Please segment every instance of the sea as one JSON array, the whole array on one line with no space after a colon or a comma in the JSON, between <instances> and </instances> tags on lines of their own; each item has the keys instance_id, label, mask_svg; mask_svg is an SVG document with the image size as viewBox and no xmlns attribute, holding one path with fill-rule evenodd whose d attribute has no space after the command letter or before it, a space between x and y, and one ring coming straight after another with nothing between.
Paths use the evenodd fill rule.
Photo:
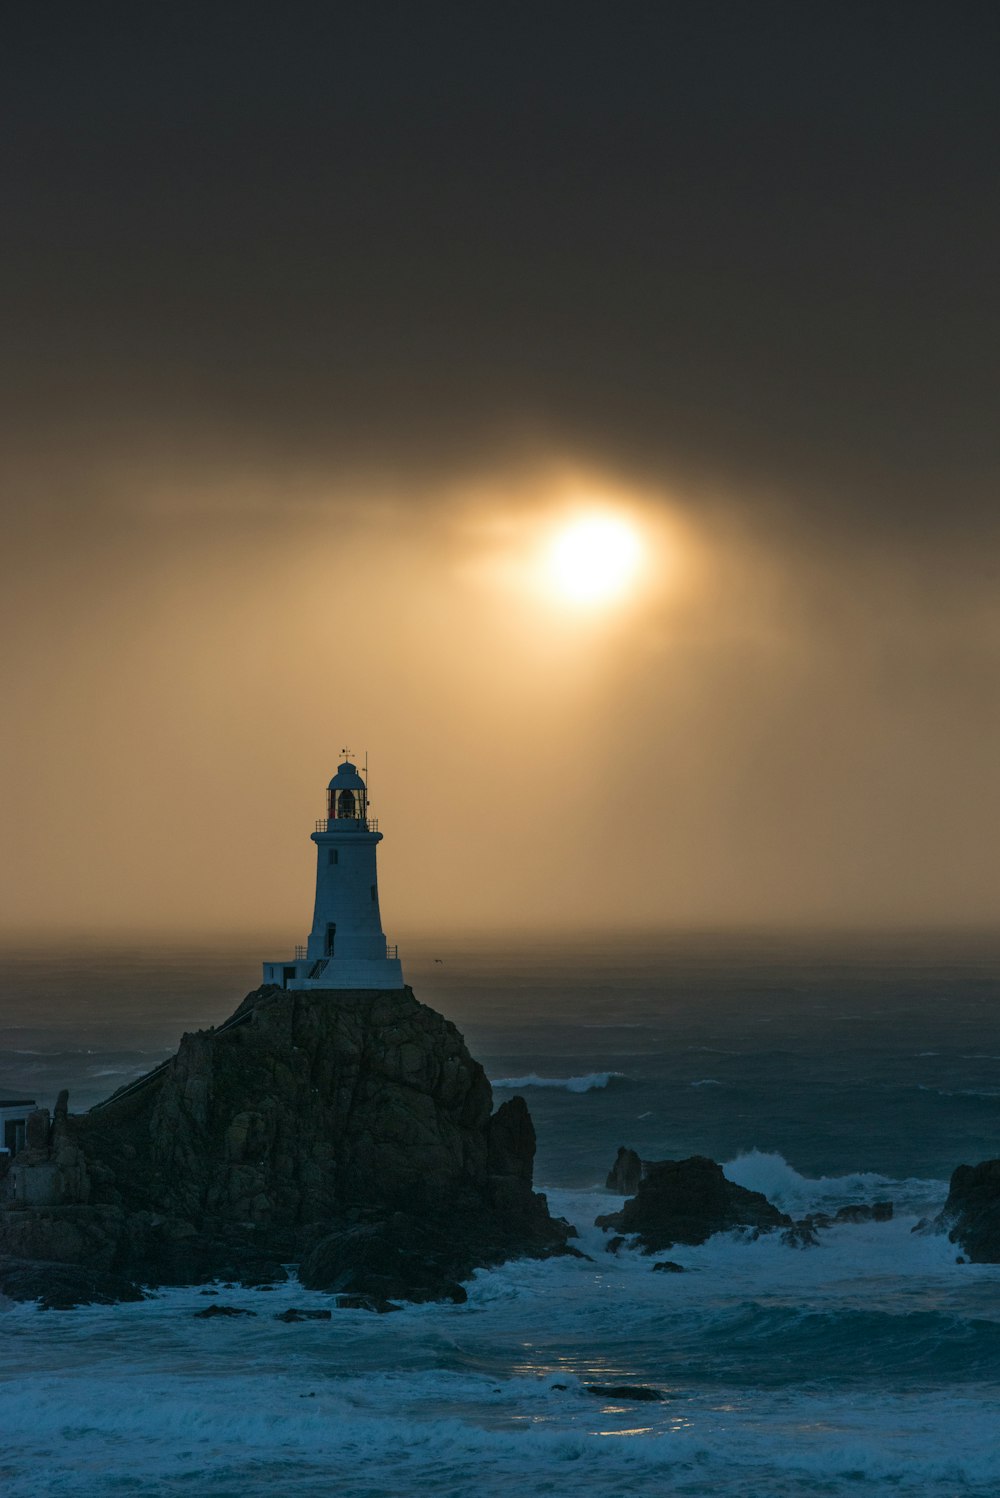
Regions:
<instances>
[{"instance_id":1,"label":"sea","mask_svg":"<svg viewBox=\"0 0 1000 1498\"><path fill-rule=\"evenodd\" d=\"M57 1312L0 1300L0 1492L7 1498L188 1495L192 1498L321 1498L686 1495L757 1498L885 1494L948 1498L1000 1495L1000 1266L968 1265L946 1235L923 1228L942 1207L954 1166L1000 1155L1000 935L976 933L827 935L706 932L485 937L424 934L401 947L405 970L418 998L452 1018L492 1080L497 1103L518 1092L528 1101L537 1130L536 1185L577 1229L582 1258L514 1262L471 1278L467 1304L410 1306L387 1316L338 1309L329 1321L282 1323L277 1312L330 1303L292 1280L276 1289L160 1289L138 1304ZM215 940L5 948L0 1006L0 1091L51 1106L62 1086L80 1111L172 1053L181 1032L221 1023L259 980L259 960L287 944L268 933ZM670 1252L685 1273L657 1273L639 1251L609 1252L594 1219L621 1204L604 1183L620 1144L651 1160L705 1154L793 1215L891 1199L893 1220L840 1224L807 1249L736 1233ZM589 1386L646 1386L663 1396L652 1401L592 1391ZM240 1306L252 1317L195 1319L207 1304Z\"/></svg>"}]
</instances>

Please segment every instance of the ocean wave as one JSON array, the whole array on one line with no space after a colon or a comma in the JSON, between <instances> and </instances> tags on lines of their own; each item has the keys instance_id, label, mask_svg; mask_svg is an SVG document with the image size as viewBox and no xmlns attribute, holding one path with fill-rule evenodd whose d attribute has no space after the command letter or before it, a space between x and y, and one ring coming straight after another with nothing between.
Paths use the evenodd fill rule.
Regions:
<instances>
[{"instance_id":1,"label":"ocean wave","mask_svg":"<svg viewBox=\"0 0 1000 1498\"><path fill-rule=\"evenodd\" d=\"M806 1394L762 1410L735 1393L720 1404L670 1393L661 1404L633 1406L591 1396L570 1376L523 1380L423 1378L331 1380L297 1369L272 1376L158 1378L150 1371L60 1381L58 1390L20 1379L5 1396L5 1491L12 1498L37 1498L42 1473L45 1493L91 1498L125 1490L139 1494L239 1492L250 1498L307 1498L333 1489L349 1498L368 1498L375 1493L504 1495L513 1487L525 1498L569 1490L584 1495L710 1492L740 1498L762 1494L855 1494L866 1480L909 1494L996 1493L1000 1462L992 1435L997 1405L988 1396L972 1404L958 1397L883 1397L871 1402Z\"/></svg>"},{"instance_id":2,"label":"ocean wave","mask_svg":"<svg viewBox=\"0 0 1000 1498\"><path fill-rule=\"evenodd\" d=\"M831 1206L848 1201L870 1202L878 1199L895 1198L902 1192L907 1198L936 1200L947 1192L947 1182L912 1178L897 1180L878 1173L859 1171L837 1176L808 1177L801 1174L779 1153L753 1149L722 1165L726 1177L734 1183L762 1193L778 1207L788 1210L801 1210L811 1207Z\"/></svg>"},{"instance_id":3,"label":"ocean wave","mask_svg":"<svg viewBox=\"0 0 1000 1498\"><path fill-rule=\"evenodd\" d=\"M709 1078L706 1078L693 1081L688 1085L695 1088L702 1087L718 1087L726 1085L717 1079Z\"/></svg>"},{"instance_id":4,"label":"ocean wave","mask_svg":"<svg viewBox=\"0 0 1000 1498\"><path fill-rule=\"evenodd\" d=\"M1000 1088L971 1088L949 1089L918 1083L915 1090L923 1092L927 1092L942 1098L953 1098L970 1097L988 1099L995 1099L1000 1097Z\"/></svg>"},{"instance_id":5,"label":"ocean wave","mask_svg":"<svg viewBox=\"0 0 1000 1498\"><path fill-rule=\"evenodd\" d=\"M614 1082L627 1080L622 1073L615 1071L589 1073L579 1076L563 1078L550 1078L531 1073L518 1077L495 1079L491 1085L495 1088L520 1091L527 1088L550 1089L559 1089L574 1093L583 1093L606 1088Z\"/></svg>"}]
</instances>

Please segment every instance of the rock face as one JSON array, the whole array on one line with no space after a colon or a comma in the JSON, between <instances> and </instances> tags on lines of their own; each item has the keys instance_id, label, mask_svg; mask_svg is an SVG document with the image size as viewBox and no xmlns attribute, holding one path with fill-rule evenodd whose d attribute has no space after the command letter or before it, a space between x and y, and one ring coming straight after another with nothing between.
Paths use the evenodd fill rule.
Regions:
<instances>
[{"instance_id":1,"label":"rock face","mask_svg":"<svg viewBox=\"0 0 1000 1498\"><path fill-rule=\"evenodd\" d=\"M1000 1159L992 1159L974 1166L962 1165L956 1168L951 1178L949 1196L936 1224L949 1230L950 1239L961 1246L967 1258L973 1263L1000 1263Z\"/></svg>"},{"instance_id":2,"label":"rock face","mask_svg":"<svg viewBox=\"0 0 1000 1498\"><path fill-rule=\"evenodd\" d=\"M643 1176L643 1163L635 1150L620 1145L614 1164L606 1180L606 1188L620 1195L631 1196L637 1192Z\"/></svg>"},{"instance_id":3,"label":"rock face","mask_svg":"<svg viewBox=\"0 0 1000 1498\"><path fill-rule=\"evenodd\" d=\"M143 1299L142 1292L137 1286L121 1276L95 1269L46 1261L0 1258L0 1293L13 1300L26 1301L37 1300L44 1309L65 1309L88 1304L112 1304Z\"/></svg>"},{"instance_id":4,"label":"rock face","mask_svg":"<svg viewBox=\"0 0 1000 1498\"><path fill-rule=\"evenodd\" d=\"M39 1123L4 1184L8 1198L0 1212L0 1255L81 1266L145 1283L186 1284L218 1276L256 1284L280 1274L279 1263L306 1261L311 1285L375 1294L374 1280L392 1280L393 1294L432 1298L435 1264L443 1297L474 1268L516 1255L563 1252L570 1228L550 1218L544 1198L531 1191L535 1133L523 1099L513 1098L492 1115L491 1087L454 1026L405 991L386 993L263 989L249 995L225 1026L184 1036L172 1061L84 1116L70 1116L63 1095L50 1128ZM395 1271L386 1270L386 1244L395 1245ZM374 1258L367 1276L364 1270L365 1242Z\"/></svg>"},{"instance_id":5,"label":"rock face","mask_svg":"<svg viewBox=\"0 0 1000 1498\"><path fill-rule=\"evenodd\" d=\"M699 1245L714 1234L745 1226L763 1230L792 1226L792 1219L774 1207L763 1195L727 1181L719 1164L705 1157L696 1156L685 1160L649 1163L636 1193L619 1212L597 1218L597 1225L623 1235L636 1235L645 1253L667 1250L676 1244Z\"/></svg>"}]
</instances>

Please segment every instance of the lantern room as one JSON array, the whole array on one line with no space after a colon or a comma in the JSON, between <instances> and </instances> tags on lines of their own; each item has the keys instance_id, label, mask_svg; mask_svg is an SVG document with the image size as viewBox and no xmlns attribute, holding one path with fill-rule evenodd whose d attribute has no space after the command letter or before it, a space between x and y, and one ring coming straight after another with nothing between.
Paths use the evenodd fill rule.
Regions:
<instances>
[{"instance_id":1,"label":"lantern room","mask_svg":"<svg viewBox=\"0 0 1000 1498\"><path fill-rule=\"evenodd\" d=\"M354 764L346 759L340 765L333 779L329 782L327 794L327 815L329 823L345 820L367 822L367 792L365 783Z\"/></svg>"}]
</instances>

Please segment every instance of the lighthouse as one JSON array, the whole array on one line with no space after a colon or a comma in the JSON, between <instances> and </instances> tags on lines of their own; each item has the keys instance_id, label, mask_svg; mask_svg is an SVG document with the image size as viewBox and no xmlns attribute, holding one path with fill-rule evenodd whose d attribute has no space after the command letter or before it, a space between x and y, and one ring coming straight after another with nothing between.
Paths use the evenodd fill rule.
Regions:
<instances>
[{"instance_id":1,"label":"lighthouse","mask_svg":"<svg viewBox=\"0 0 1000 1498\"><path fill-rule=\"evenodd\" d=\"M380 918L375 850L382 839L376 820L369 815L367 786L356 766L346 757L327 787L326 816L317 822L311 837L317 849L316 887L312 928L306 946L296 948L295 959L263 963L264 981L292 990L324 989L395 990L404 986L397 948L387 946Z\"/></svg>"}]
</instances>

